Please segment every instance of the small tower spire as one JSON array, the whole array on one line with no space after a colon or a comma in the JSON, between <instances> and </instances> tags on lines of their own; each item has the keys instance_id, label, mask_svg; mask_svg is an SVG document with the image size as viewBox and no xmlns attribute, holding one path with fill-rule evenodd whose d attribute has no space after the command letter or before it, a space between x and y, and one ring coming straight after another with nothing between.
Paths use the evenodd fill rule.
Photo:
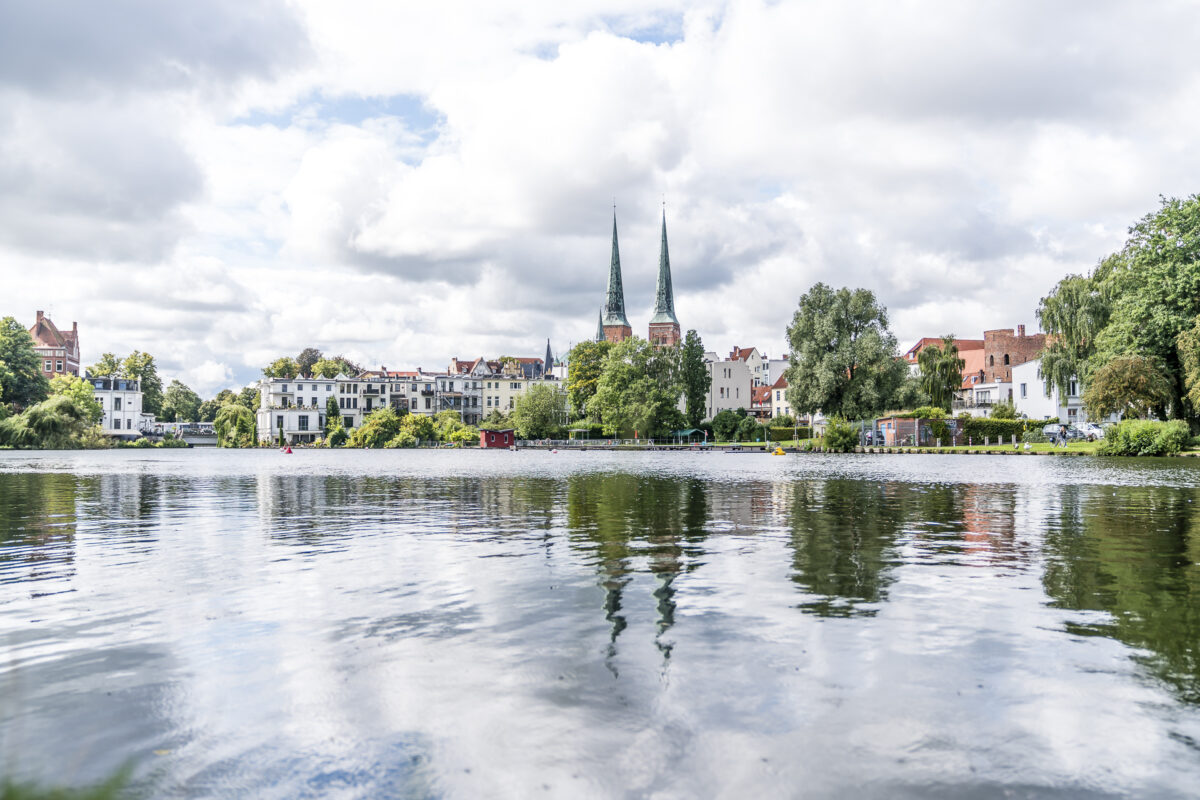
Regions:
<instances>
[{"instance_id":1,"label":"small tower spire","mask_svg":"<svg viewBox=\"0 0 1200 800\"><path fill-rule=\"evenodd\" d=\"M551 350L549 337L546 344L546 350L543 365L543 378L552 375L553 365L553 358Z\"/></svg>"},{"instance_id":2,"label":"small tower spire","mask_svg":"<svg viewBox=\"0 0 1200 800\"><path fill-rule=\"evenodd\" d=\"M598 342L605 341L606 338L604 333L603 320L603 308L601 308L598 315L598 324L595 336L595 341Z\"/></svg>"}]
</instances>

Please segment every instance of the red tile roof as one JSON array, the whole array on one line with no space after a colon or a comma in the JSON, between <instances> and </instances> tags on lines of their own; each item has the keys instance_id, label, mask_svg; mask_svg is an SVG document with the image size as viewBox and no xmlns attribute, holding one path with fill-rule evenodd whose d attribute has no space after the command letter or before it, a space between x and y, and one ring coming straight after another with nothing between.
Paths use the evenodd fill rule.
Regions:
<instances>
[{"instance_id":1,"label":"red tile roof","mask_svg":"<svg viewBox=\"0 0 1200 800\"><path fill-rule=\"evenodd\" d=\"M942 341L941 337L923 337L905 353L904 358L910 363L915 363L920 352L930 345L940 345ZM954 339L955 344L961 356L970 351L982 351L984 347L984 339Z\"/></svg>"},{"instance_id":2,"label":"red tile roof","mask_svg":"<svg viewBox=\"0 0 1200 800\"><path fill-rule=\"evenodd\" d=\"M771 387L763 386L752 388L752 404L756 404L761 405L770 401L770 397Z\"/></svg>"}]
</instances>

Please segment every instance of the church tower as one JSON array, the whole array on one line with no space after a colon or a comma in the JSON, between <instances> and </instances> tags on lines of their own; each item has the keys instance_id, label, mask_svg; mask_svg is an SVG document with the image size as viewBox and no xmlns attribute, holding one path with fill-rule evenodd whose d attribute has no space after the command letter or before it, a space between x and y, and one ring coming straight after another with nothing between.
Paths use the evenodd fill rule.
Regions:
<instances>
[{"instance_id":1,"label":"church tower","mask_svg":"<svg viewBox=\"0 0 1200 800\"><path fill-rule=\"evenodd\" d=\"M667 347L677 345L681 339L680 325L675 315L664 208L663 216L659 266L657 281L655 309L649 323L648 339L656 347Z\"/></svg>"},{"instance_id":2,"label":"church tower","mask_svg":"<svg viewBox=\"0 0 1200 800\"><path fill-rule=\"evenodd\" d=\"M632 329L626 317L618 244L616 219L614 210L611 262L607 288L607 296L602 318L602 326L605 339L611 342L620 342L632 336Z\"/></svg>"}]
</instances>

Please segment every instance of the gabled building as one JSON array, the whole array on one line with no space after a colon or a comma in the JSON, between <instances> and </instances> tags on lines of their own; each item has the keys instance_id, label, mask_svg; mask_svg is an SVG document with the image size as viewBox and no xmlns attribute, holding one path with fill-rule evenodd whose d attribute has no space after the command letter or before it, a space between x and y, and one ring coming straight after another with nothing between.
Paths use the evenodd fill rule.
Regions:
<instances>
[{"instance_id":1,"label":"gabled building","mask_svg":"<svg viewBox=\"0 0 1200 800\"><path fill-rule=\"evenodd\" d=\"M918 359L921 352L929 346L942 346L942 337L923 337L906 352L903 357L909 368L910 374L915 375L919 374L919 368ZM960 358L968 359L968 353L977 353L981 364L986 340L980 339L956 339L954 341ZM974 370L969 363L964 369L964 375Z\"/></svg>"},{"instance_id":2,"label":"gabled building","mask_svg":"<svg viewBox=\"0 0 1200 800\"><path fill-rule=\"evenodd\" d=\"M34 325L28 330L34 342L34 349L41 359L42 373L48 379L63 375L80 376L80 352L77 322L73 322L71 331L62 332L41 310L37 310Z\"/></svg>"},{"instance_id":3,"label":"gabled building","mask_svg":"<svg viewBox=\"0 0 1200 800\"><path fill-rule=\"evenodd\" d=\"M730 353L729 360L745 362L752 380L752 385L756 387L769 385L769 360L754 347L742 348L735 346Z\"/></svg>"}]
</instances>

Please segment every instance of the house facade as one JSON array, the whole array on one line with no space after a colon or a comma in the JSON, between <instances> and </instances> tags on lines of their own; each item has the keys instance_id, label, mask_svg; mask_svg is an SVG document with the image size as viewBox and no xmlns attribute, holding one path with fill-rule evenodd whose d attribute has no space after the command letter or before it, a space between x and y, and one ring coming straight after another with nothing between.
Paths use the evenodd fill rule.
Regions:
<instances>
[{"instance_id":1,"label":"house facade","mask_svg":"<svg viewBox=\"0 0 1200 800\"><path fill-rule=\"evenodd\" d=\"M35 344L33 348L40 358L43 376L49 379L63 375L80 376L80 355L78 325L73 321L71 331L61 331L41 310L37 310L34 325L28 330Z\"/></svg>"},{"instance_id":2,"label":"house facade","mask_svg":"<svg viewBox=\"0 0 1200 800\"><path fill-rule=\"evenodd\" d=\"M707 399L707 419L711 419L723 410L751 409L753 381L749 365L745 359L731 360L717 360L714 353L711 361L706 358L706 365L711 381Z\"/></svg>"},{"instance_id":3,"label":"house facade","mask_svg":"<svg viewBox=\"0 0 1200 800\"><path fill-rule=\"evenodd\" d=\"M141 431L145 423L142 409L143 397L139 381L132 379L87 376L86 380L92 384L95 398L102 410L101 429L107 435L125 435L134 437Z\"/></svg>"},{"instance_id":4,"label":"house facade","mask_svg":"<svg viewBox=\"0 0 1200 800\"><path fill-rule=\"evenodd\" d=\"M1083 386L1075 377L1069 381L1067 395L1062 395L1053 383L1047 383L1041 371L1041 362L1040 358L1013 367L1014 403L1018 412L1031 419L1044 419L1057 418L1063 423L1081 424L1087 422L1103 424L1119 421L1116 415L1094 420L1088 417L1082 401Z\"/></svg>"}]
</instances>

